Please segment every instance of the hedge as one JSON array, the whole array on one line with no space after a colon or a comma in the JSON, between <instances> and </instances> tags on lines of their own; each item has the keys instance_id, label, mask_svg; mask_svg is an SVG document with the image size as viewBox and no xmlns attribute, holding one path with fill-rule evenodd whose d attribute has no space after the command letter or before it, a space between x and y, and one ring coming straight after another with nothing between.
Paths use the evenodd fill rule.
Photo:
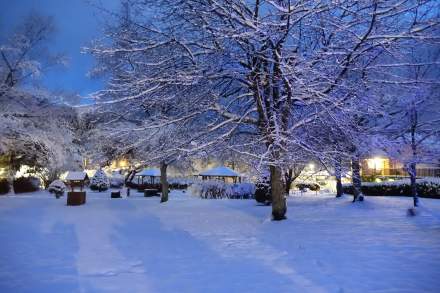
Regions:
<instances>
[{"instance_id":1,"label":"hedge","mask_svg":"<svg viewBox=\"0 0 440 293\"><path fill-rule=\"evenodd\" d=\"M10 185L7 179L0 179L0 194L7 194L10 190Z\"/></svg>"},{"instance_id":2,"label":"hedge","mask_svg":"<svg viewBox=\"0 0 440 293\"><path fill-rule=\"evenodd\" d=\"M32 177L20 177L13 180L14 193L21 193L38 191L39 189L39 184L40 182L38 178Z\"/></svg>"},{"instance_id":3,"label":"hedge","mask_svg":"<svg viewBox=\"0 0 440 293\"><path fill-rule=\"evenodd\" d=\"M409 180L398 180L400 181L380 182L367 182L362 184L362 194L369 196L411 196L411 186ZM436 182L437 180L434 181L421 179L417 181L417 189L419 197L430 198L440 198L440 182ZM353 194L353 186L350 184L343 184L343 192L347 194Z\"/></svg>"},{"instance_id":4,"label":"hedge","mask_svg":"<svg viewBox=\"0 0 440 293\"><path fill-rule=\"evenodd\" d=\"M209 180L191 184L189 187L189 192L194 195L200 197L204 199L220 199L224 198L233 199L249 199L254 198L255 192L255 185L252 183L236 183L232 184L221 181L215 180Z\"/></svg>"},{"instance_id":5,"label":"hedge","mask_svg":"<svg viewBox=\"0 0 440 293\"><path fill-rule=\"evenodd\" d=\"M299 189L299 190L304 191L307 189L309 189L311 191L319 191L320 189L320 188L319 184L315 183L298 183L294 185Z\"/></svg>"}]
</instances>

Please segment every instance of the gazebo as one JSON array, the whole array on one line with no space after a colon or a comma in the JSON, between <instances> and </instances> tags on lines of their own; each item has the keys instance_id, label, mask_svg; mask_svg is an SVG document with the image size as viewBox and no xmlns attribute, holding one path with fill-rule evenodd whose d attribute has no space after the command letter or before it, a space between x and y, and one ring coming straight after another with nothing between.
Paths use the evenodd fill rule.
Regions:
<instances>
[{"instance_id":1,"label":"gazebo","mask_svg":"<svg viewBox=\"0 0 440 293\"><path fill-rule=\"evenodd\" d=\"M225 183L228 178L232 179L234 183L241 182L241 175L230 168L223 166L214 168L203 171L198 175L202 177L202 180L216 179L225 181Z\"/></svg>"},{"instance_id":2,"label":"gazebo","mask_svg":"<svg viewBox=\"0 0 440 293\"><path fill-rule=\"evenodd\" d=\"M158 169L145 169L137 173L133 176L137 178L137 184L139 185L143 185L144 183L144 179L146 177L148 178L148 182L145 182L145 183L150 184L155 184L156 178L160 178L160 170Z\"/></svg>"}]
</instances>

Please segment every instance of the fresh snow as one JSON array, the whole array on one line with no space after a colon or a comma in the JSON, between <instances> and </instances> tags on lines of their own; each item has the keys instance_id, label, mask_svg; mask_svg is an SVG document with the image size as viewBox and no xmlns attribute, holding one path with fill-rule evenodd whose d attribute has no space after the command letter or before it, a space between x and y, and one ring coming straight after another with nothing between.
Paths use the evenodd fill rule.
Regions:
<instances>
[{"instance_id":1,"label":"fresh snow","mask_svg":"<svg viewBox=\"0 0 440 293\"><path fill-rule=\"evenodd\" d=\"M169 203L160 204L158 198L145 198L133 191L129 198L110 199L110 190L102 193L87 191L87 204L75 207L66 206L66 198L56 199L45 191L14 196L0 196L0 237L2 241L2 252L0 256L0 292L439 292L440 284L440 215L440 200L424 199L421 213L415 217L406 216L407 208L411 206L411 198L367 197L365 202L352 204L350 196L338 199L328 196L297 196L288 199L288 219L281 222L270 221L270 206L257 206L255 200L203 200L179 191L171 191Z\"/></svg>"},{"instance_id":2,"label":"fresh snow","mask_svg":"<svg viewBox=\"0 0 440 293\"><path fill-rule=\"evenodd\" d=\"M202 172L198 175L203 176L218 176L233 177L237 177L241 175L229 168L224 166L220 166L220 167L213 168Z\"/></svg>"},{"instance_id":3,"label":"fresh snow","mask_svg":"<svg viewBox=\"0 0 440 293\"><path fill-rule=\"evenodd\" d=\"M77 181L84 180L86 178L87 174L86 172L78 171L69 171L66 176L65 179L65 180L70 181Z\"/></svg>"},{"instance_id":4,"label":"fresh snow","mask_svg":"<svg viewBox=\"0 0 440 293\"><path fill-rule=\"evenodd\" d=\"M136 176L146 176L159 177L160 175L160 170L158 169L145 169L140 172L136 173L135 177Z\"/></svg>"}]
</instances>

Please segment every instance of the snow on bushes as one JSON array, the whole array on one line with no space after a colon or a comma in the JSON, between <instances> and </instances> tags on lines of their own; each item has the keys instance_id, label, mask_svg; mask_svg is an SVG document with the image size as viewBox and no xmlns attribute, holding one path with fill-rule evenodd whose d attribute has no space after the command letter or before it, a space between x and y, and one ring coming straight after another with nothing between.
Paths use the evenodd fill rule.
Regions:
<instances>
[{"instance_id":1,"label":"snow on bushes","mask_svg":"<svg viewBox=\"0 0 440 293\"><path fill-rule=\"evenodd\" d=\"M124 185L125 181L125 177L121 174L116 172L113 172L111 177L110 178L110 187L115 188L120 188Z\"/></svg>"},{"instance_id":2,"label":"snow on bushes","mask_svg":"<svg viewBox=\"0 0 440 293\"><path fill-rule=\"evenodd\" d=\"M272 202L271 189L270 181L267 177L263 177L257 182L256 187L255 195L255 199L258 203L269 204Z\"/></svg>"},{"instance_id":3,"label":"snow on bushes","mask_svg":"<svg viewBox=\"0 0 440 293\"><path fill-rule=\"evenodd\" d=\"M201 181L197 183L192 184L188 189L190 193L196 196L207 199L217 199L224 198L239 199L243 199L254 198L255 190L255 185L251 183L241 183L231 184L216 180L210 180L208 181Z\"/></svg>"},{"instance_id":4,"label":"snow on bushes","mask_svg":"<svg viewBox=\"0 0 440 293\"><path fill-rule=\"evenodd\" d=\"M303 182L295 184L295 187L302 191L308 190L313 191L319 191L320 189L320 188L319 184L311 182Z\"/></svg>"},{"instance_id":5,"label":"snow on bushes","mask_svg":"<svg viewBox=\"0 0 440 293\"><path fill-rule=\"evenodd\" d=\"M176 189L180 190L183 189L187 189L190 185L195 183L199 181L200 180L189 178L180 177L176 177L174 178L170 178L168 181L170 189Z\"/></svg>"},{"instance_id":6,"label":"snow on bushes","mask_svg":"<svg viewBox=\"0 0 440 293\"><path fill-rule=\"evenodd\" d=\"M51 193L53 193L58 197L63 195L66 189L66 186L63 181L59 180L55 180L49 185L48 190Z\"/></svg>"},{"instance_id":7,"label":"snow on bushes","mask_svg":"<svg viewBox=\"0 0 440 293\"><path fill-rule=\"evenodd\" d=\"M100 170L97 170L95 174L90 181L90 188L91 190L95 190L104 191L108 189L110 184L107 176L103 170L99 169Z\"/></svg>"},{"instance_id":8,"label":"snow on bushes","mask_svg":"<svg viewBox=\"0 0 440 293\"><path fill-rule=\"evenodd\" d=\"M411 196L411 185L409 179L404 179L400 180L381 182L362 182L362 191L365 195L376 196ZM440 178L424 178L417 180L417 189L419 197L434 198L440 198ZM343 184L343 192L349 194L353 194L353 188L351 184Z\"/></svg>"}]
</instances>

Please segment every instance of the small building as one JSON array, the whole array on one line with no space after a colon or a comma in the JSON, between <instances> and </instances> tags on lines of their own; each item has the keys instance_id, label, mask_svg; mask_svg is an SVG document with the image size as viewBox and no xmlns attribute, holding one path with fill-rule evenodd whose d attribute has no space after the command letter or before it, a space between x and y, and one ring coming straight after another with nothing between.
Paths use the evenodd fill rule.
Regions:
<instances>
[{"instance_id":1,"label":"small building","mask_svg":"<svg viewBox=\"0 0 440 293\"><path fill-rule=\"evenodd\" d=\"M225 182L228 180L232 180L234 183L241 182L241 175L230 168L223 166L219 166L221 167L218 167L203 171L198 175L202 177L202 180L208 180L212 179L221 180Z\"/></svg>"},{"instance_id":2,"label":"small building","mask_svg":"<svg viewBox=\"0 0 440 293\"><path fill-rule=\"evenodd\" d=\"M136 183L139 185L148 184L155 184L159 183L160 177L160 170L158 169L145 169L135 174L134 178Z\"/></svg>"},{"instance_id":3,"label":"small building","mask_svg":"<svg viewBox=\"0 0 440 293\"><path fill-rule=\"evenodd\" d=\"M65 182L72 190L73 191L75 187L79 187L81 192L86 184L86 181L90 180L86 172L80 171L68 171L64 180Z\"/></svg>"},{"instance_id":4,"label":"small building","mask_svg":"<svg viewBox=\"0 0 440 293\"><path fill-rule=\"evenodd\" d=\"M363 179L368 179L381 178L383 179L392 178L409 177L408 173L403 163L397 160L382 155L363 159L361 162L361 171ZM433 162L432 164L425 164L419 163L416 168L418 177L440 177L440 165Z\"/></svg>"}]
</instances>

